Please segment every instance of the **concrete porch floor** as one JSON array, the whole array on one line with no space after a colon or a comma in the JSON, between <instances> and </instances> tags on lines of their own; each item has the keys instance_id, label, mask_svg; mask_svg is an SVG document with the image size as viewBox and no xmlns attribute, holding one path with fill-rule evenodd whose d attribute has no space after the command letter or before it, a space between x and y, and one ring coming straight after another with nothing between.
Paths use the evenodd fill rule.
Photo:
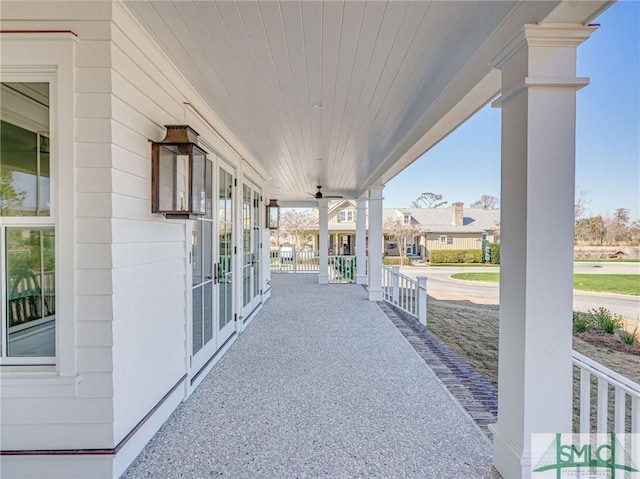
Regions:
<instances>
[{"instance_id":1,"label":"concrete porch floor","mask_svg":"<svg viewBox=\"0 0 640 479\"><path fill-rule=\"evenodd\" d=\"M360 285L317 285L315 274L279 274L273 276L272 298L197 389L175 412L122 477L127 478L309 478L491 478L491 448L486 439L375 302L368 302L365 290Z\"/></svg>"}]
</instances>

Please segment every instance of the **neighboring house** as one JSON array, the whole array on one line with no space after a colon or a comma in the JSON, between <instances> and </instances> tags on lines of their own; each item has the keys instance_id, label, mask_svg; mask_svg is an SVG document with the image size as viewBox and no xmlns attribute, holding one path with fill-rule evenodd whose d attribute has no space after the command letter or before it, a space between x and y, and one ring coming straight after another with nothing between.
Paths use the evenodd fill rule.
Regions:
<instances>
[{"instance_id":1,"label":"neighboring house","mask_svg":"<svg viewBox=\"0 0 640 479\"><path fill-rule=\"evenodd\" d=\"M499 235L500 211L475 208L464 209L463 203L453 203L451 208L412 209L411 213L420 226L421 234L419 240L420 256L427 258L430 251L448 249L462 250L467 249L482 249L487 243L499 242Z\"/></svg>"},{"instance_id":2,"label":"neighboring house","mask_svg":"<svg viewBox=\"0 0 640 479\"><path fill-rule=\"evenodd\" d=\"M400 218L406 223L412 222L421 233L415 237L414 243L407 245L407 255L428 258L430 251L448 249L482 249L487 242L499 242L498 226L500 219L500 211L474 208L464 209L463 202L452 203L452 208L397 208L384 210L385 220ZM400 254L396 241L391 238L385 237L385 251L387 255L396 256Z\"/></svg>"},{"instance_id":3,"label":"neighboring house","mask_svg":"<svg viewBox=\"0 0 640 479\"><path fill-rule=\"evenodd\" d=\"M352 200L342 200L330 203L328 213L328 221L329 235L328 244L329 254L336 255L355 255L356 235L356 202ZM318 225L316 221L312 248L317 251L319 243ZM314 208L314 214L317 219L318 210Z\"/></svg>"},{"instance_id":4,"label":"neighboring house","mask_svg":"<svg viewBox=\"0 0 640 479\"><path fill-rule=\"evenodd\" d=\"M482 249L488 242L499 242L499 232L500 211L475 208L464 209L463 202L452 203L452 208L383 208L383 222L399 220L406 224L412 223L420 232L406 247L406 255L428 258L430 251L446 249ZM330 254L355 254L356 220L356 203L352 200L342 200L330 204L328 213L329 233L328 243ZM395 239L386 235L383 237L385 254L389 256L400 256L400 248ZM319 240L317 232L313 236L313 249L317 250Z\"/></svg>"}]
</instances>

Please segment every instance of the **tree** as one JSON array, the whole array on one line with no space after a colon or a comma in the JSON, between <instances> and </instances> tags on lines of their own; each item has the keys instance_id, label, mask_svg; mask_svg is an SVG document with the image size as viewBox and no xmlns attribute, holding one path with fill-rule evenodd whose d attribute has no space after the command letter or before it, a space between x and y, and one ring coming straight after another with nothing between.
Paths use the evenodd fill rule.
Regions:
<instances>
[{"instance_id":1,"label":"tree","mask_svg":"<svg viewBox=\"0 0 640 479\"><path fill-rule=\"evenodd\" d=\"M581 190L578 194L575 200L574 207L574 220L577 224L578 221L583 218L586 212L586 208L589 201L586 196L588 192L587 191Z\"/></svg>"},{"instance_id":2,"label":"tree","mask_svg":"<svg viewBox=\"0 0 640 479\"><path fill-rule=\"evenodd\" d=\"M628 223L630 219L629 213L629 209L627 208L617 208L614 212L614 219L617 224L626 226Z\"/></svg>"},{"instance_id":3,"label":"tree","mask_svg":"<svg viewBox=\"0 0 640 479\"><path fill-rule=\"evenodd\" d=\"M478 208L487 210L488 209L494 210L499 208L500 204L499 198L491 195L482 195L479 200L475 202L470 205L471 208Z\"/></svg>"},{"instance_id":4,"label":"tree","mask_svg":"<svg viewBox=\"0 0 640 479\"><path fill-rule=\"evenodd\" d=\"M417 199L412 202L412 206L419 208L437 208L445 205L449 202L442 200L444 196L430 192L423 192Z\"/></svg>"},{"instance_id":5,"label":"tree","mask_svg":"<svg viewBox=\"0 0 640 479\"><path fill-rule=\"evenodd\" d=\"M413 243L415 236L419 234L419 230L415 221L405 222L403 218L398 218L396 219L388 219L383 226L383 233L388 236L394 239L398 244L401 260L401 264L404 264L404 260L406 257L407 246L411 243Z\"/></svg>"},{"instance_id":6,"label":"tree","mask_svg":"<svg viewBox=\"0 0 640 479\"><path fill-rule=\"evenodd\" d=\"M311 238L312 232L315 229L316 221L313 215L309 212L305 210L299 210L291 209L282 212L280 216L280 229L291 241L298 249L303 247Z\"/></svg>"},{"instance_id":7,"label":"tree","mask_svg":"<svg viewBox=\"0 0 640 479\"><path fill-rule=\"evenodd\" d=\"M13 183L13 171L5 169L0 169L0 215L10 215L15 214L20 211L26 195L26 191L16 190Z\"/></svg>"}]
</instances>

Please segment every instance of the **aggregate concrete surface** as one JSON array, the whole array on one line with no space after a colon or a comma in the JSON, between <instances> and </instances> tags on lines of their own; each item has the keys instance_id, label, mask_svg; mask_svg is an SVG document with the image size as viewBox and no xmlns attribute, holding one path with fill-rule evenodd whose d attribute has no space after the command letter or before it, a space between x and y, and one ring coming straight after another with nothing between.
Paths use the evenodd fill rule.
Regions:
<instances>
[{"instance_id":1,"label":"aggregate concrete surface","mask_svg":"<svg viewBox=\"0 0 640 479\"><path fill-rule=\"evenodd\" d=\"M366 291L359 285L318 285L316 274L273 274L273 295L258 315L188 399L182 403L124 474L122 478L291 478L405 478L461 479L491 478L491 449L486 440L376 303L368 301Z\"/></svg>"}]
</instances>

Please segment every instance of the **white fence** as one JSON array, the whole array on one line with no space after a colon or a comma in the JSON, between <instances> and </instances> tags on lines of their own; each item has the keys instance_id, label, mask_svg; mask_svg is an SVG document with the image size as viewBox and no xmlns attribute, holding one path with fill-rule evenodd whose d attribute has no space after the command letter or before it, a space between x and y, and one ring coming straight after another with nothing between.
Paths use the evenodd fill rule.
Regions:
<instances>
[{"instance_id":1,"label":"white fence","mask_svg":"<svg viewBox=\"0 0 640 479\"><path fill-rule=\"evenodd\" d=\"M279 250L272 250L270 254L270 268L272 272L291 272L289 273L319 272L319 256L317 251L308 250L298 251L292 247L290 248L283 248Z\"/></svg>"},{"instance_id":2,"label":"white fence","mask_svg":"<svg viewBox=\"0 0 640 479\"><path fill-rule=\"evenodd\" d=\"M270 253L270 268L272 272L281 273L296 273L319 272L319 251L298 251L292 247L284 247L278 250L272 250ZM357 267L356 266L356 257L348 255L332 255L328 257L328 277L330 283L352 283L356 282ZM363 265L366 274L367 263Z\"/></svg>"},{"instance_id":3,"label":"white fence","mask_svg":"<svg viewBox=\"0 0 640 479\"><path fill-rule=\"evenodd\" d=\"M574 366L579 373L575 390L575 400L578 404L578 420L574 427L575 433L630 433L637 436L640 432L640 385L597 362L573 350L572 357ZM417 318L423 325L427 325L427 310L426 277L419 277L415 280L400 273L398 267L389 268L383 265L382 278L383 295L384 300ZM640 449L640 443L635 448Z\"/></svg>"},{"instance_id":4,"label":"white fence","mask_svg":"<svg viewBox=\"0 0 640 479\"><path fill-rule=\"evenodd\" d=\"M399 272L399 267L395 266L390 268L383 265L382 270L382 278L383 300L416 317L426 328L427 322L427 294L426 287L427 277L419 276L416 280L404 275Z\"/></svg>"},{"instance_id":5,"label":"white fence","mask_svg":"<svg viewBox=\"0 0 640 479\"><path fill-rule=\"evenodd\" d=\"M332 256L334 255L328 257L328 273L329 283L354 283L356 279L356 256L344 255Z\"/></svg>"},{"instance_id":6,"label":"white fence","mask_svg":"<svg viewBox=\"0 0 640 479\"><path fill-rule=\"evenodd\" d=\"M581 354L573 350L573 363L579 372L579 386L577 393L579 404L579 427L577 432L584 433L606 433L610 432L640 434L640 385Z\"/></svg>"}]
</instances>

